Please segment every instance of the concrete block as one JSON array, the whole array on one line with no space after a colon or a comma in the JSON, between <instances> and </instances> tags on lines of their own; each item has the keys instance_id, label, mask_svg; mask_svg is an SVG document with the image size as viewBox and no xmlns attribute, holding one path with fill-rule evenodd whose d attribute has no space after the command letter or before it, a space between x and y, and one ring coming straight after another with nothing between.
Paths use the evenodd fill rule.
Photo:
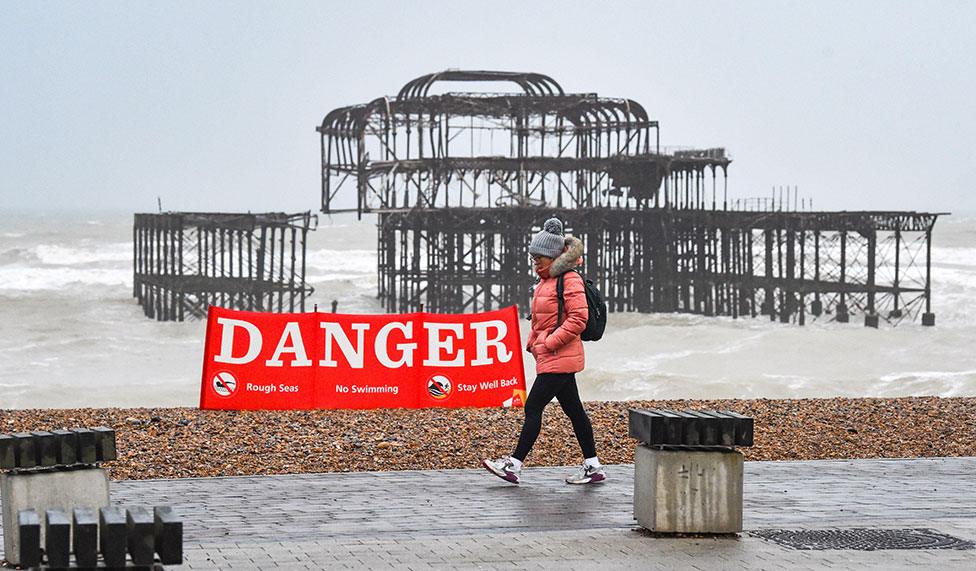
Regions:
<instances>
[{"instance_id":1,"label":"concrete block","mask_svg":"<svg viewBox=\"0 0 976 571\"><path fill-rule=\"evenodd\" d=\"M709 438L714 438L714 441L708 441L708 445L731 447L735 445L735 426L738 422L735 417L731 417L727 413L710 410L698 411L699 414L712 418L712 429L709 433Z\"/></svg>"},{"instance_id":2,"label":"concrete block","mask_svg":"<svg viewBox=\"0 0 976 571\"><path fill-rule=\"evenodd\" d=\"M41 528L40 519L36 511L32 509L18 511L17 518L17 522L18 534L20 541L17 549L18 561L21 566L26 568L34 566L39 564L41 560L41 553L40 549L41 541Z\"/></svg>"},{"instance_id":3,"label":"concrete block","mask_svg":"<svg viewBox=\"0 0 976 571\"><path fill-rule=\"evenodd\" d=\"M98 520L95 510L90 508L78 508L73 510L73 551L78 567L95 567L98 559Z\"/></svg>"},{"instance_id":4,"label":"concrete block","mask_svg":"<svg viewBox=\"0 0 976 571\"><path fill-rule=\"evenodd\" d=\"M183 531L182 522L170 506L159 506L154 509L154 532L155 548L163 565L181 565L183 561Z\"/></svg>"},{"instance_id":5,"label":"concrete block","mask_svg":"<svg viewBox=\"0 0 976 571\"><path fill-rule=\"evenodd\" d=\"M736 446L749 447L754 446L754 419L750 417L731 411L723 411L724 414L738 420L735 425L734 441Z\"/></svg>"},{"instance_id":6,"label":"concrete block","mask_svg":"<svg viewBox=\"0 0 976 571\"><path fill-rule=\"evenodd\" d=\"M43 520L45 511L54 509L70 511L77 507L100 508L109 504L109 481L106 472L98 467L74 470L14 473L0 474L0 504L2 504L3 538L4 554L9 561L16 564L19 557L19 532L16 524L18 511L26 509L35 509Z\"/></svg>"},{"instance_id":7,"label":"concrete block","mask_svg":"<svg viewBox=\"0 0 976 571\"><path fill-rule=\"evenodd\" d=\"M879 317L877 314L869 313L864 315L864 324L866 327L879 328Z\"/></svg>"},{"instance_id":8,"label":"concrete block","mask_svg":"<svg viewBox=\"0 0 976 571\"><path fill-rule=\"evenodd\" d=\"M71 465L77 463L77 434L69 430L54 430L50 431L55 435L57 442L57 463L61 465Z\"/></svg>"},{"instance_id":9,"label":"concrete block","mask_svg":"<svg viewBox=\"0 0 976 571\"><path fill-rule=\"evenodd\" d=\"M71 521L65 512L61 510L47 510L45 516L46 521L45 528L45 551L48 566L66 568L69 564Z\"/></svg>"},{"instance_id":10,"label":"concrete block","mask_svg":"<svg viewBox=\"0 0 976 571\"><path fill-rule=\"evenodd\" d=\"M647 445L727 447L752 445L752 431L753 419L730 411L693 410L677 411L654 409L629 409L629 435Z\"/></svg>"},{"instance_id":11,"label":"concrete block","mask_svg":"<svg viewBox=\"0 0 976 571\"><path fill-rule=\"evenodd\" d=\"M37 466L42 467L50 467L57 464L57 438L53 433L46 431L34 431L30 433L34 438L35 448L37 456Z\"/></svg>"},{"instance_id":12,"label":"concrete block","mask_svg":"<svg viewBox=\"0 0 976 571\"><path fill-rule=\"evenodd\" d=\"M97 458L96 453L96 445L95 434L92 430L84 428L77 428L72 431L76 433L77 441L77 461L86 464L91 464L95 463Z\"/></svg>"},{"instance_id":13,"label":"concrete block","mask_svg":"<svg viewBox=\"0 0 976 571\"><path fill-rule=\"evenodd\" d=\"M638 524L649 530L664 533L737 533L742 531L742 497L743 455L734 451L708 451L658 450L639 444L635 454L634 514Z\"/></svg>"},{"instance_id":14,"label":"concrete block","mask_svg":"<svg viewBox=\"0 0 976 571\"><path fill-rule=\"evenodd\" d=\"M149 565L153 564L155 551L154 542L154 516L145 508L138 507L127 510L127 548L134 565Z\"/></svg>"},{"instance_id":15,"label":"concrete block","mask_svg":"<svg viewBox=\"0 0 976 571\"><path fill-rule=\"evenodd\" d=\"M19 468L32 468L36 466L37 456L34 437L29 433L15 433L13 436L16 442L16 466Z\"/></svg>"},{"instance_id":16,"label":"concrete block","mask_svg":"<svg viewBox=\"0 0 976 571\"><path fill-rule=\"evenodd\" d=\"M935 314L930 312L924 312L922 315L922 326L935 326Z\"/></svg>"},{"instance_id":17,"label":"concrete block","mask_svg":"<svg viewBox=\"0 0 976 571\"><path fill-rule=\"evenodd\" d=\"M125 510L113 507L104 507L99 510L99 544L102 557L106 567L124 567L126 560L126 534L127 528Z\"/></svg>"},{"instance_id":18,"label":"concrete block","mask_svg":"<svg viewBox=\"0 0 976 571\"><path fill-rule=\"evenodd\" d=\"M115 431L106 427L97 427L91 430L94 432L96 445L96 458L98 462L109 461L116 460L117 456L116 445L116 438Z\"/></svg>"},{"instance_id":19,"label":"concrete block","mask_svg":"<svg viewBox=\"0 0 976 571\"><path fill-rule=\"evenodd\" d=\"M9 470L16 467L16 440L12 435L6 434L0 434L0 470Z\"/></svg>"}]
</instances>

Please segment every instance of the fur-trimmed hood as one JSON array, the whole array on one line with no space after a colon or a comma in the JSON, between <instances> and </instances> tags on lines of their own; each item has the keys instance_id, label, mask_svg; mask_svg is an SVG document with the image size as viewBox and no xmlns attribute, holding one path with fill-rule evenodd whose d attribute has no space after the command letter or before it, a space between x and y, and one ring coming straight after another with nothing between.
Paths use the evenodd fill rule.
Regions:
<instances>
[{"instance_id":1,"label":"fur-trimmed hood","mask_svg":"<svg viewBox=\"0 0 976 571\"><path fill-rule=\"evenodd\" d=\"M583 245L580 240L572 236L565 236L565 242L566 250L555 258L549 269L549 276L556 277L565 273L573 269L580 263L583 252Z\"/></svg>"}]
</instances>

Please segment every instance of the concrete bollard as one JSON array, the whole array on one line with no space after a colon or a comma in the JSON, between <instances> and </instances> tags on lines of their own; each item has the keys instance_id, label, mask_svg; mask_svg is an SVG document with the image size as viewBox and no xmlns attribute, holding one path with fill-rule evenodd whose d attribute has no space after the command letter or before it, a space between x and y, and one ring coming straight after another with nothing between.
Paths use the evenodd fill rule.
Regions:
<instances>
[{"instance_id":1,"label":"concrete bollard","mask_svg":"<svg viewBox=\"0 0 976 571\"><path fill-rule=\"evenodd\" d=\"M629 414L629 434L641 442L635 451L634 514L639 525L652 531L663 533L737 533L742 531L742 499L743 457L734 446L753 446L753 419L730 411L676 411L652 409L648 410L630 409Z\"/></svg>"},{"instance_id":2,"label":"concrete bollard","mask_svg":"<svg viewBox=\"0 0 976 571\"><path fill-rule=\"evenodd\" d=\"M719 534L742 532L743 455L735 450L727 452L655 449L642 444L636 448L634 507L635 517L639 525L651 531L667 533L710 533Z\"/></svg>"},{"instance_id":3,"label":"concrete bollard","mask_svg":"<svg viewBox=\"0 0 976 571\"><path fill-rule=\"evenodd\" d=\"M54 509L68 511L78 507L99 508L109 505L109 486L107 473L102 468L88 468L79 470L29 472L0 474L0 504L2 504L3 538L4 554L10 563L18 564L19 544L19 529L16 523L19 510L34 509L42 518L45 511Z\"/></svg>"},{"instance_id":4,"label":"concrete bollard","mask_svg":"<svg viewBox=\"0 0 976 571\"><path fill-rule=\"evenodd\" d=\"M96 464L117 459L115 430L105 427L90 429L39 431L0 435L0 469L9 471L0 475L0 504L3 522L3 554L8 563L26 568L57 569L126 568L161 571L164 564L182 565L182 522L169 506L158 506L152 511L138 507L128 510L109 506L109 489L107 473ZM71 552L75 557L75 563L70 562Z\"/></svg>"}]
</instances>

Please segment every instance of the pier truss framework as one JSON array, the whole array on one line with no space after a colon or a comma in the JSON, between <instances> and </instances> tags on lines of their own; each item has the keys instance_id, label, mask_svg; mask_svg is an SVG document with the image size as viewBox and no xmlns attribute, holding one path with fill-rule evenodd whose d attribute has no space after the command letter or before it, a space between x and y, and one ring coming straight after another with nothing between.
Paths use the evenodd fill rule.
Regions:
<instances>
[{"instance_id":1,"label":"pier truss framework","mask_svg":"<svg viewBox=\"0 0 976 571\"><path fill-rule=\"evenodd\" d=\"M272 213L259 214L169 212L156 214L136 214L133 232L134 281L133 294L148 317L163 321L182 321L188 318L204 318L210 305L257 311L305 311L307 298L313 291L305 282L306 237L309 230L313 230L317 219L308 212L296 214Z\"/></svg>"},{"instance_id":2,"label":"pier truss framework","mask_svg":"<svg viewBox=\"0 0 976 571\"><path fill-rule=\"evenodd\" d=\"M604 291L611 311L678 312L739 317L765 315L781 321L802 324L813 318L847 321L852 314L863 314L868 325L881 320L893 322L930 314L930 234L937 214L897 212L760 212L693 210L537 209L526 208L486 209L455 208L419 211L382 212L379 216L379 295L385 310L402 311L472 312L516 304L526 309L534 279L528 260L527 243L549 215L564 219L567 230L584 241L584 273Z\"/></svg>"},{"instance_id":3,"label":"pier truss framework","mask_svg":"<svg viewBox=\"0 0 976 571\"><path fill-rule=\"evenodd\" d=\"M378 293L386 310L464 312L516 304L527 310L532 279L527 258L528 240L546 218L556 214L584 241L587 274L603 289L612 311L658 311L740 316L764 316L803 324L812 317L828 316L842 322L861 311L868 325L922 315L923 324L935 324L931 308L931 230L939 214L908 212L836 212L786 211L775 202L728 201L727 172L731 159L723 148L662 148L659 126L635 100L566 92L552 77L535 73L448 70L410 80L396 95L330 111L318 128L321 144L321 206L323 212L378 213ZM479 83L480 91L445 92L444 84Z\"/></svg>"},{"instance_id":4,"label":"pier truss framework","mask_svg":"<svg viewBox=\"0 0 976 571\"><path fill-rule=\"evenodd\" d=\"M731 160L722 149L661 149L658 126L639 103L628 99L603 98L591 93L567 93L552 79L541 74L447 71L412 80L394 97L377 98L370 103L335 109L320 124L322 212L336 212L345 209L336 201L339 193L356 196L355 210L359 213L392 209L485 208L521 206L551 206L557 208L704 208L726 203L725 171ZM515 83L523 93L429 93L438 82Z\"/></svg>"}]
</instances>

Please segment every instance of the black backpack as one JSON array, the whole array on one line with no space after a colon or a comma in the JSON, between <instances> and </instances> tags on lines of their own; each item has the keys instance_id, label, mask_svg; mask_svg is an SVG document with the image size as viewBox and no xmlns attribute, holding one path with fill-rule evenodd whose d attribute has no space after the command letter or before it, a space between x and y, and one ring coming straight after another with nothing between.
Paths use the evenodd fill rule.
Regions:
<instances>
[{"instance_id":1,"label":"black backpack","mask_svg":"<svg viewBox=\"0 0 976 571\"><path fill-rule=\"evenodd\" d=\"M601 339L606 328L607 314L607 306L602 294L594 285L592 280L586 279L579 271L573 269L583 280L585 293L588 309L588 317L586 325L580 336L583 341L595 341ZM557 327L560 322L564 307L564 278L565 274L561 274L557 279L556 289L558 302Z\"/></svg>"}]
</instances>

